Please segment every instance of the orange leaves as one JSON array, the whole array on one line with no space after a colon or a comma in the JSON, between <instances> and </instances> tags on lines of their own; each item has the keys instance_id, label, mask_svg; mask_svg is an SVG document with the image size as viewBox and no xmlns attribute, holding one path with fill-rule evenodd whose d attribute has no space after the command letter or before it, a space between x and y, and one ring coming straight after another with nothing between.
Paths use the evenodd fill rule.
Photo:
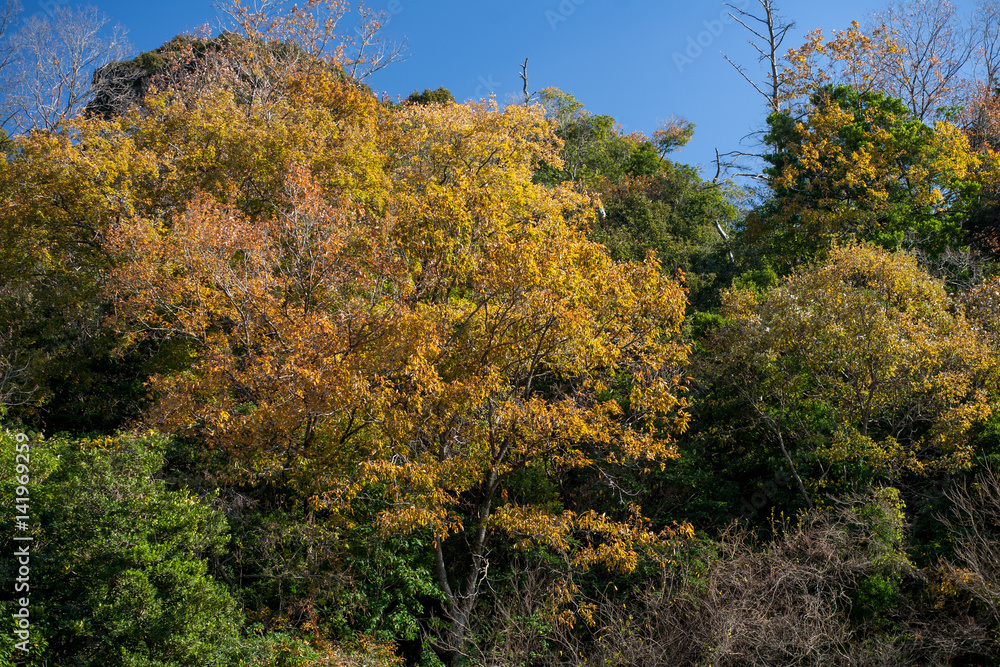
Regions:
<instances>
[{"instance_id":1,"label":"orange leaves","mask_svg":"<svg viewBox=\"0 0 1000 667\"><path fill-rule=\"evenodd\" d=\"M884 26L876 27L869 35L862 31L856 20L849 29L834 33L828 41L819 28L807 34L805 43L797 49L789 49L784 58L785 64L778 76L782 110L799 111L813 93L827 85L849 85L859 92L881 91L891 75L900 71L905 54L889 29Z\"/></svg>"},{"instance_id":2,"label":"orange leaves","mask_svg":"<svg viewBox=\"0 0 1000 667\"><path fill-rule=\"evenodd\" d=\"M116 228L112 245L121 260L111 279L121 328L192 341L192 364L182 372L160 374L150 381L159 398L148 419L172 430L189 432L228 452L241 476L282 479L305 489L328 508L346 510L357 494L378 490L389 504L378 525L389 532L428 531L438 541L462 531L479 551L501 526L490 518L510 480L530 468L558 474L661 462L677 455L672 440L688 423L681 386L688 348L677 339L687 301L682 287L664 277L654 256L641 263L617 263L585 234L592 208L586 198L566 188L547 188L532 181L538 163L558 164L558 142L539 109L478 104L414 105L391 111L356 94L323 71L302 71L263 107L246 109L218 94L191 111L167 98L136 136L164 163L161 200L173 202L148 220L136 218ZM636 549L655 542L638 520L621 524L583 512L572 515L571 562L581 567L600 562L624 569L635 567ZM558 519L540 541L557 548Z\"/></svg>"},{"instance_id":3,"label":"orange leaves","mask_svg":"<svg viewBox=\"0 0 1000 667\"><path fill-rule=\"evenodd\" d=\"M961 120L972 145L977 150L984 152L997 150L1000 146L1000 99L995 94L995 89L983 83L978 83L969 94L969 98L961 115Z\"/></svg>"},{"instance_id":4,"label":"orange leaves","mask_svg":"<svg viewBox=\"0 0 1000 667\"><path fill-rule=\"evenodd\" d=\"M156 159L159 175L151 185L155 206L167 209L178 206L202 190L223 199L230 184L241 184L233 202L251 217L270 215L268 208L280 197L285 177L296 164L306 166L319 185L367 206L383 206L388 185L385 172L385 143L393 140L387 109L374 97L343 76L333 65L291 58L272 79L252 83L210 58L238 59L238 54L227 53L223 44L209 50L208 61L180 64L194 69L195 81L148 92L144 100L145 112L123 120L134 143ZM222 68L217 77L201 71ZM207 80L196 79L204 73ZM240 90L251 85L252 91Z\"/></svg>"},{"instance_id":5,"label":"orange leaves","mask_svg":"<svg viewBox=\"0 0 1000 667\"><path fill-rule=\"evenodd\" d=\"M343 519L358 498L382 495L378 525L385 532L430 534L442 591L459 630L485 574L489 540L507 538L539 517L566 473L610 483L625 465L638 471L676 456L673 438L688 424L682 387L688 350L679 335L686 302L684 288L663 276L654 255L642 262L618 263L586 235L594 214L592 202L571 189L534 183L539 163L559 167L559 142L538 108L445 104L399 108L383 103L301 42L328 30L296 9L285 23L236 8L246 34L204 42L180 40L180 53L145 90L141 106L112 121L86 119L65 135L32 135L20 140L18 159L1 165L4 218L29 221L16 247L49 262L54 245L44 236L64 234L66 255L86 245L110 258L93 284L112 302L112 327L145 353L161 342L165 361L148 381L152 401L143 421L220 451L228 469L214 472L223 480L294 489ZM627 571L664 536L651 534L636 508L625 521L578 508L533 529L542 547L564 550L572 568L601 564ZM538 499L520 497L525 475L545 476ZM463 570L472 574L462 590L452 593L447 578ZM465 540L471 561L452 568L443 559L461 551Z\"/></svg>"},{"instance_id":6,"label":"orange leaves","mask_svg":"<svg viewBox=\"0 0 1000 667\"><path fill-rule=\"evenodd\" d=\"M298 457L318 454L324 464L338 469L353 457L343 450L323 451L331 433L348 434L380 412L367 377L363 355L350 356L352 348L364 344L365 310L365 296L382 287L365 277L347 242L355 223L370 230L354 213L325 204L309 174L297 168L287 178L288 207L273 218L252 222L234 206L222 204L209 195L201 194L164 230L142 219L121 227L112 241L122 260L111 277L122 318L153 336L193 338L201 345L190 373L153 378L153 386L165 396L151 416L169 429L197 427L209 441L247 455L259 472L269 474L304 464ZM375 267L380 255L369 256Z\"/></svg>"}]
</instances>

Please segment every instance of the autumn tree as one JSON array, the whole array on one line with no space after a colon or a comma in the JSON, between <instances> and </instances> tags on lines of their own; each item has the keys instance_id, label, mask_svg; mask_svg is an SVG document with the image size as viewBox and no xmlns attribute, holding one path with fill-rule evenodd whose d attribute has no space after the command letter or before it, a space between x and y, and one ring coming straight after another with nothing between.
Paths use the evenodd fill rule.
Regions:
<instances>
[{"instance_id":1,"label":"autumn tree","mask_svg":"<svg viewBox=\"0 0 1000 667\"><path fill-rule=\"evenodd\" d=\"M376 72L405 58L405 44L391 39L382 31L389 18L389 13L359 3L353 6L346 0L308 0L290 7L280 3L262 3L247 7L239 0L225 0L220 7L222 15L221 32L234 34L259 47L270 41L270 48L280 45L287 47L293 44L300 53L315 57L323 55L336 62L353 81L362 82ZM243 52L232 64L252 64L253 50ZM349 29L345 29L344 22L352 10L358 15Z\"/></svg>"},{"instance_id":2,"label":"autumn tree","mask_svg":"<svg viewBox=\"0 0 1000 667\"><path fill-rule=\"evenodd\" d=\"M971 58L973 75L965 87L961 112L958 117L969 135L972 146L977 150L996 149L1000 135L1000 108L996 98L997 88L1000 83L1000 5L992 0L980 0L976 5L972 15L971 36L973 46Z\"/></svg>"},{"instance_id":3,"label":"autumn tree","mask_svg":"<svg viewBox=\"0 0 1000 667\"><path fill-rule=\"evenodd\" d=\"M935 253L961 240L961 223L972 196L978 191L980 158L972 152L964 134L954 124L940 120L932 128L911 115L900 101L875 92L843 86L821 88L814 92L801 120L785 114L776 114L769 118L769 139L776 151L766 157L770 165L766 172L775 195L751 215L747 225L750 237L782 267L802 262L836 242L870 240L897 247L908 234L922 247Z\"/></svg>"},{"instance_id":4,"label":"autumn tree","mask_svg":"<svg viewBox=\"0 0 1000 667\"><path fill-rule=\"evenodd\" d=\"M0 252L0 312L3 316L0 353L7 368L15 370L7 378L18 408L10 415L41 427L75 431L117 427L137 416L144 391L139 369L153 352L136 348L124 357L111 354L118 345L117 336L105 325L108 303L100 288L109 262L102 241L108 225L135 213L137 185L150 173L151 165L129 142L110 141L81 119L81 125L52 133L38 132L15 137L13 153L0 160L0 236L3 240Z\"/></svg>"},{"instance_id":5,"label":"autumn tree","mask_svg":"<svg viewBox=\"0 0 1000 667\"><path fill-rule=\"evenodd\" d=\"M807 102L816 90L829 85L848 85L861 92L876 92L902 100L912 116L928 124L932 122L937 112L961 101L964 84L964 69L973 53L971 29L961 24L955 7L946 0L923 0L918 2L891 2L863 27L856 20L846 29L833 32L828 37L819 29L808 32L802 46L788 50L775 74L782 102L791 108ZM981 20L983 27L991 21L987 12Z\"/></svg>"},{"instance_id":6,"label":"autumn tree","mask_svg":"<svg viewBox=\"0 0 1000 667\"><path fill-rule=\"evenodd\" d=\"M827 483L846 478L868 483L878 479L897 479L900 474L966 469L971 462L970 428L991 414L996 360L980 334L961 315L955 314L942 284L928 276L912 257L861 244L835 248L823 263L798 270L773 290L736 289L726 294L723 311L728 323L715 331L711 344L720 381L737 393L787 465L787 470L808 506Z\"/></svg>"},{"instance_id":7,"label":"autumn tree","mask_svg":"<svg viewBox=\"0 0 1000 667\"><path fill-rule=\"evenodd\" d=\"M1000 143L1000 101L996 96L996 89L983 82L977 82L972 88L962 112L959 116L960 120L973 148L979 151L996 150Z\"/></svg>"},{"instance_id":8,"label":"autumn tree","mask_svg":"<svg viewBox=\"0 0 1000 667\"><path fill-rule=\"evenodd\" d=\"M203 440L233 457L232 478L286 485L312 495L316 506L349 521L351 499L376 493L389 504L378 520L383 531L426 534L450 626L439 641L441 652L461 652L478 596L490 569L489 544L502 539L553 551L569 570L599 564L627 570L664 538L641 518L641 508L623 506L611 517L558 496L525 496L510 482L527 471L551 479L579 473L610 484L625 470L641 471L675 455L671 438L687 425L681 388L687 347L675 340L683 317L685 291L662 274L655 256L619 264L585 235L593 205L568 188L543 186L531 180L540 161L562 168L551 126L536 108L477 105L412 105L394 111L331 69L311 68L289 77L266 105L249 104L223 84L146 100L151 113L92 126L112 143L123 142L163 167L134 210L108 230L116 263L110 278L119 328L137 340L176 341L192 358L188 370L154 376L151 387L160 398L147 417L151 424Z\"/></svg>"},{"instance_id":9,"label":"autumn tree","mask_svg":"<svg viewBox=\"0 0 1000 667\"><path fill-rule=\"evenodd\" d=\"M220 35L214 39L180 38L131 62L113 64L100 71L93 92L99 93L85 113L65 121L58 132L19 137L0 165L4 250L0 257L5 280L0 298L5 324L0 336L5 377L4 395L20 404L17 416L60 429L114 428L136 416L144 394L141 377L164 349L161 345L130 347L125 357L111 358L119 336L103 324L111 306L100 290L110 258L104 246L108 226L123 219L181 205L196 188L217 192L226 175L244 179L243 208L263 207L287 171L288 157L296 144L281 128L260 122L269 113L288 113L284 104L297 77L316 71L346 94L337 98L349 109L363 100L367 109L380 107L364 86L347 75L344 61L322 55L326 47L339 54L335 25L305 9L283 17L257 12L241 14L243 32ZM145 113L167 125L189 117L189 110L215 105L221 96L241 112L223 128L206 117L186 139L189 148L201 142L214 148L192 149L197 158L183 155L165 125L136 126L131 121ZM336 143L338 133L326 126L298 139ZM147 93L169 91L161 100L167 110L145 108ZM251 135L264 138L266 151L253 153L261 145L243 141ZM300 119L292 133L311 127L307 119ZM170 162L175 156L189 161L183 169ZM161 167L164 179L150 178ZM357 180L360 189L371 183Z\"/></svg>"},{"instance_id":10,"label":"autumn tree","mask_svg":"<svg viewBox=\"0 0 1000 667\"><path fill-rule=\"evenodd\" d=\"M990 246L996 161L988 152L993 122L991 94L976 94L961 114L949 106L957 100L959 71L968 54L948 55L957 16L947 3L928 3L928 17L897 7L863 30L857 22L828 36L817 30L808 33L804 45L787 51L777 75L783 110L768 117L764 178L771 192L748 219L746 238L750 253L782 270L809 259L836 240L869 239L890 247L911 246L933 259L948 250L970 242L982 251ZM948 111L943 117L932 121L933 109Z\"/></svg>"},{"instance_id":11,"label":"autumn tree","mask_svg":"<svg viewBox=\"0 0 1000 667\"><path fill-rule=\"evenodd\" d=\"M650 139L662 158L670 153L685 146L693 137L695 124L681 117L675 115L660 123Z\"/></svg>"},{"instance_id":12,"label":"autumn tree","mask_svg":"<svg viewBox=\"0 0 1000 667\"><path fill-rule=\"evenodd\" d=\"M865 32L855 20L849 28L835 32L828 36L820 29L809 31L802 46L781 51L782 45L794 23L782 22L775 4L767 0L759 0L762 13L757 14L735 7L736 13L729 14L753 36L749 41L767 68L765 79L759 82L749 75L746 68L725 58L765 100L767 105L767 121L769 126L782 117L800 121L807 115L810 102L817 91L831 86L849 86L860 92L882 90L889 72L899 69L901 59L901 49L888 28L879 26ZM772 131L763 130L753 134L762 146L765 154L734 151L716 156L717 173L729 172L744 157L764 158L779 149L774 143L780 140ZM741 174L746 177L764 178L754 169Z\"/></svg>"}]
</instances>

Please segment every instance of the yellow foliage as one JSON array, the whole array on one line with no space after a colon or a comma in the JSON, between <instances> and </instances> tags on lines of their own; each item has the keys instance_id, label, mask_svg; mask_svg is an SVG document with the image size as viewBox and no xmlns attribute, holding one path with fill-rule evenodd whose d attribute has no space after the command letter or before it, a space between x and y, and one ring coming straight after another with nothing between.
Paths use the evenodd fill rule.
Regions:
<instances>
[{"instance_id":1,"label":"yellow foliage","mask_svg":"<svg viewBox=\"0 0 1000 667\"><path fill-rule=\"evenodd\" d=\"M861 462L875 471L893 475L904 470L966 469L971 463L968 431L991 414L994 407L988 392L996 372L996 357L970 324L955 312L942 284L928 276L911 256L901 253L892 254L867 244L834 248L826 262L797 272L764 297L736 290L726 294L724 309L732 324L721 329L715 342L725 368L731 369L732 379L765 420L794 441L815 438L810 419L828 420L842 426L817 453L828 463Z\"/></svg>"},{"instance_id":2,"label":"yellow foliage","mask_svg":"<svg viewBox=\"0 0 1000 667\"><path fill-rule=\"evenodd\" d=\"M905 53L892 34L883 24L867 35L855 20L847 30L838 31L828 40L820 29L809 32L802 47L789 49L783 59L785 63L778 75L781 111L799 111L812 93L827 85L849 85L859 92L878 90L890 73L901 71Z\"/></svg>"},{"instance_id":3,"label":"yellow foliage","mask_svg":"<svg viewBox=\"0 0 1000 667\"><path fill-rule=\"evenodd\" d=\"M566 552L574 567L600 563L630 571L641 549L661 539L643 528L637 511L629 523L572 511L550 516L541 508L491 504L512 474L538 464L554 472L636 463L645 467L677 456L672 438L687 427L683 382L688 348L677 339L687 299L681 286L664 277L653 254L643 262L615 263L603 246L586 239L593 205L571 189L539 186L531 181L539 162L558 165L558 141L539 108L474 103L389 108L328 68L304 67L273 83L265 100L247 105L229 84L167 89L149 98L147 114L79 131L98 133L145 157L142 201L106 231L116 263L108 281L119 328L136 340L147 337L188 340L195 355L189 369L154 376L149 384L158 400L146 419L160 428L196 436L234 457L234 474L253 479L282 479L310 492L315 503L343 511L361 489L376 486L391 504L379 521L385 532L428 531L437 542L457 533L495 530ZM616 397L606 389L628 377L627 393Z\"/></svg>"}]
</instances>

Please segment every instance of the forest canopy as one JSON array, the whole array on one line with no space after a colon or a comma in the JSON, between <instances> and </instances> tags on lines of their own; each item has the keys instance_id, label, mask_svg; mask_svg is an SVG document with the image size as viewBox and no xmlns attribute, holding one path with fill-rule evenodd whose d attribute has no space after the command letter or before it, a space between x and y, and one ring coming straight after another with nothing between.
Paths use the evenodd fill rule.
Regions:
<instances>
[{"instance_id":1,"label":"forest canopy","mask_svg":"<svg viewBox=\"0 0 1000 667\"><path fill-rule=\"evenodd\" d=\"M341 31L344 2L314 0L287 10L233 7L224 33L180 37L130 60L102 41L89 85L31 106L31 75L15 49L0 64L18 83L4 99L8 131L0 158L0 489L22 518L0 531L8 555L31 529L30 645L0 633L0 656L11 664L152 667L209 666L923 664L992 665L999 650L1000 288L995 53L1000 8L982 1L965 60L936 36L956 28L954 9L943 1L890 6L874 21L779 51L786 25L768 0L736 12L744 25L765 25L760 51L772 59L766 86L739 70L764 98L754 178L736 178L721 155L713 178L675 159L697 127L673 116L650 135L632 132L554 85L529 93L515 103L458 100L443 86L394 100L375 95L364 81L399 55L381 36L385 16L362 10L360 30ZM9 589L0 602L9 618L26 606ZM987 79L959 80L973 56Z\"/></svg>"}]
</instances>

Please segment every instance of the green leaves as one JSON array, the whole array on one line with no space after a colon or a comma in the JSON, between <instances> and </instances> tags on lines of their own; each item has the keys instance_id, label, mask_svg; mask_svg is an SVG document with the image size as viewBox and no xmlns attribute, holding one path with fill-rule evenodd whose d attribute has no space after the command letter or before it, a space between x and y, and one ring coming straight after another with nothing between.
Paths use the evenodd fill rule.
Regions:
<instances>
[{"instance_id":1,"label":"green leaves","mask_svg":"<svg viewBox=\"0 0 1000 667\"><path fill-rule=\"evenodd\" d=\"M184 490L170 491L153 476L160 474L166 442L163 437L149 435L100 438L92 440L38 439L31 442L31 454L36 462L32 485L33 526L37 557L32 559L32 610L37 633L43 638L49 658L81 665L229 666L235 658L242 620L230 592L207 574L207 558L221 554L227 540L225 519L208 504ZM5 435L1 468L5 479L12 478L14 439ZM57 456L58 468L51 466Z\"/></svg>"},{"instance_id":2,"label":"green leaves","mask_svg":"<svg viewBox=\"0 0 1000 667\"><path fill-rule=\"evenodd\" d=\"M869 245L835 247L826 262L797 272L771 291L733 290L726 295L724 311L729 323L715 330L712 343L722 377L740 393L774 435L800 451L815 451L822 480L849 461L859 463L865 474L894 479L905 470L915 472L963 469L970 464L969 428L992 412L987 390L995 360L983 340L961 316L956 316L942 285L925 274L913 258L902 253L890 254Z\"/></svg>"},{"instance_id":3,"label":"green leaves","mask_svg":"<svg viewBox=\"0 0 1000 667\"><path fill-rule=\"evenodd\" d=\"M841 86L814 89L801 120L793 120L790 114L773 114L768 120L771 129L765 140L775 151L766 158L772 166L765 170L775 194L772 200L752 213L748 220L749 239L782 267L790 267L826 251L834 244L868 240L895 249L906 239L933 255L961 241L961 222L975 192L979 159L956 126L942 121L931 127L912 117L900 101L878 93Z\"/></svg>"}]
</instances>

